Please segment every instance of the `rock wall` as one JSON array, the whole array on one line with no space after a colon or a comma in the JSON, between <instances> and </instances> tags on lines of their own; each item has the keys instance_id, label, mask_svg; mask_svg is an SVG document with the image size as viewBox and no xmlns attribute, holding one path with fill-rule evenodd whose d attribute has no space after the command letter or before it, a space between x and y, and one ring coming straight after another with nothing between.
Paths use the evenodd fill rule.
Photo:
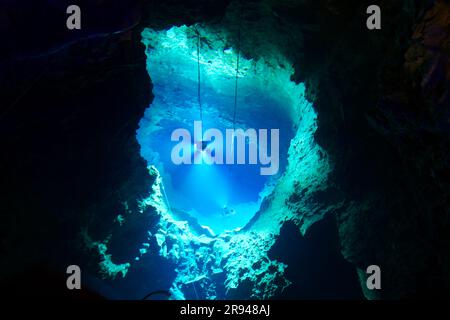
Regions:
<instances>
[{"instance_id":1,"label":"rock wall","mask_svg":"<svg viewBox=\"0 0 450 320\"><path fill-rule=\"evenodd\" d=\"M361 276L361 286L365 289L365 270L368 265L379 264L383 273L383 289L379 292L365 290L366 298L416 298L448 295L448 200L448 113L448 79L449 4L445 1L427 2L407 1L403 2L381 1L383 26L381 31L372 33L361 27L364 22L364 3L342 2L327 1L328 15L321 12L321 18L330 22L323 28L313 28L306 33L312 42L305 40L304 57L299 60L299 66L310 66L298 74L298 79L305 79L318 113L319 128L315 137L329 154L335 166L332 182L346 199L353 202L347 209L336 212L343 256L356 265ZM314 4L306 2L300 7L305 15L313 14Z\"/></svg>"}]
</instances>

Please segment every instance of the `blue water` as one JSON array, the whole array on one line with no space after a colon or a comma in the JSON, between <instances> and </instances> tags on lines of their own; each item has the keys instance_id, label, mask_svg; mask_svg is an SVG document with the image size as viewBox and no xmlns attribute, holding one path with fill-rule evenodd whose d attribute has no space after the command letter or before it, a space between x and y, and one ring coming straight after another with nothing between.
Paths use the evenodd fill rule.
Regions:
<instances>
[{"instance_id":1,"label":"blue water","mask_svg":"<svg viewBox=\"0 0 450 320\"><path fill-rule=\"evenodd\" d=\"M155 98L141 123L141 129L156 123L161 127L148 136L138 133L138 139L142 148L141 153L150 163L155 164L163 173L164 185L171 207L188 212L198 220L200 224L208 226L216 233L244 226L257 211L261 200L259 196L270 176L260 175L261 164L248 164L248 148L247 153L246 164L189 164L175 165L171 159L172 148L179 142L171 142L171 135L174 129L185 128L190 132L193 141L199 137L194 137L194 121L200 121L200 111L197 99L197 87L195 82L179 80L154 85ZM238 104L236 129L273 129L279 129L280 136L279 143L279 175L283 172L286 165L287 150L294 133L291 120L279 110L286 108L259 88L241 88ZM222 132L225 146L225 129L233 129L232 123L234 106L234 96L221 94L205 86L202 90L203 122L203 132L210 128L216 128ZM162 110L168 115L159 120L156 114ZM198 151L192 153L196 157L202 156ZM155 151L158 157L157 161L153 158Z\"/></svg>"}]
</instances>

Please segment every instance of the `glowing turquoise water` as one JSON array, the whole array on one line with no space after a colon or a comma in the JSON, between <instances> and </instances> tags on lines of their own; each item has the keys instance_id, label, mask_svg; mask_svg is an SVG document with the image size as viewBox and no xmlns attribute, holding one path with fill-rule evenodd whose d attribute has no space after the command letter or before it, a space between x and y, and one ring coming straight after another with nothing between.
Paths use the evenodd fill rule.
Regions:
<instances>
[{"instance_id":1,"label":"glowing turquoise water","mask_svg":"<svg viewBox=\"0 0 450 320\"><path fill-rule=\"evenodd\" d=\"M194 121L200 121L200 110L198 102L198 91L196 51L192 52L191 47L195 41L186 37L186 28L183 32L173 34L170 30L152 45L153 49L148 51L148 70L153 83L154 100L141 121L137 136L141 149L141 154L149 164L155 164L162 174L165 189L171 208L188 212L197 219L201 225L207 225L216 233L244 226L258 210L261 200L260 193L275 177L260 175L261 164L227 164L175 165L171 159L171 150L177 143L170 140L173 130L185 127L192 135ZM240 75L238 82L238 101L236 128L249 129L279 129L280 163L279 175L284 171L290 141L294 134L292 121L287 113L287 99L281 94L277 95L270 86L265 86L257 74L247 70L245 75ZM234 85L235 79L232 75L235 59L229 53L217 55L213 52L207 52L212 57L201 56L201 90L203 131L209 128L219 129L225 135L225 129L233 129L234 99ZM250 63L243 59L242 66Z\"/></svg>"}]
</instances>

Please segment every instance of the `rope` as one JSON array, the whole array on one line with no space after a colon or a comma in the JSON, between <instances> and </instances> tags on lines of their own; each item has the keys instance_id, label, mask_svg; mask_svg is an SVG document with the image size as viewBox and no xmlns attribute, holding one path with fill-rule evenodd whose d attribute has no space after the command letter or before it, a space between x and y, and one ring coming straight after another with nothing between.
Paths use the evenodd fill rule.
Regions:
<instances>
[{"instance_id":1,"label":"rope","mask_svg":"<svg viewBox=\"0 0 450 320\"><path fill-rule=\"evenodd\" d=\"M169 212L172 212L171 206L168 199L165 189L164 184L161 178L161 183L163 194L165 198L165 200L169 210Z\"/></svg>"},{"instance_id":2,"label":"rope","mask_svg":"<svg viewBox=\"0 0 450 320\"><path fill-rule=\"evenodd\" d=\"M240 1L239 24L238 22L238 42L237 55L236 66L235 87L235 94L234 105L233 126L234 131L236 128L236 121L237 105L238 85L239 64L240 60L241 42L241 24L242 14L243 8L242 1Z\"/></svg>"},{"instance_id":3,"label":"rope","mask_svg":"<svg viewBox=\"0 0 450 320\"><path fill-rule=\"evenodd\" d=\"M198 30L199 29L196 29L197 37L197 51L198 73L198 102L200 110L200 118L201 122L203 121L202 114L201 94L201 85L200 66L200 34Z\"/></svg>"}]
</instances>

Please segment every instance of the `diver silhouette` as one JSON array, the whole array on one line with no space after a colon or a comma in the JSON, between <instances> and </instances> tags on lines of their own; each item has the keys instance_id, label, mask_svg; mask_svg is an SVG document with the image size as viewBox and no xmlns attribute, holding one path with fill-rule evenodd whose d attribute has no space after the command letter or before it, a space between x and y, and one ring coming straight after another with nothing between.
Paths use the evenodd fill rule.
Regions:
<instances>
[{"instance_id":1,"label":"diver silhouette","mask_svg":"<svg viewBox=\"0 0 450 320\"><path fill-rule=\"evenodd\" d=\"M222 210L222 216L226 217L227 216L231 216L237 213L236 212L234 209L232 209L227 207L229 206L225 205L224 206Z\"/></svg>"}]
</instances>

